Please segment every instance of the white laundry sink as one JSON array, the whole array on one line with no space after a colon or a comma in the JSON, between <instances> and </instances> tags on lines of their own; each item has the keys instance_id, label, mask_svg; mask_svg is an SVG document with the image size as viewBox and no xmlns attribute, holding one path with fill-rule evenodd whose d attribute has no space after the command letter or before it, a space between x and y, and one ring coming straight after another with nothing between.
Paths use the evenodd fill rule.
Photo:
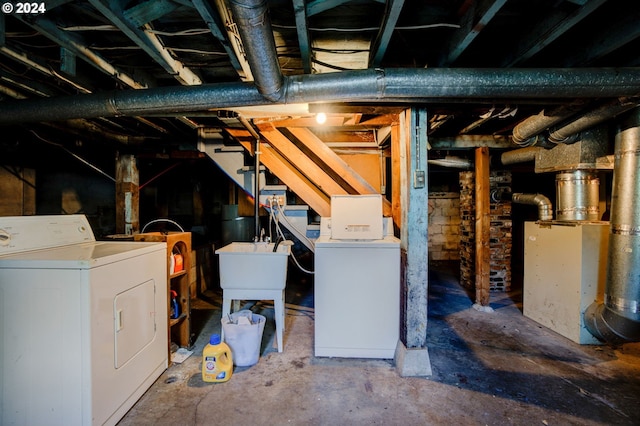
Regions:
<instances>
[{"instance_id":1,"label":"white laundry sink","mask_svg":"<svg viewBox=\"0 0 640 426\"><path fill-rule=\"evenodd\" d=\"M279 244L274 253L274 243L233 242L215 251L219 255L220 283L222 289L264 289L277 290L285 288L287 273L288 257L290 253L291 247L287 242Z\"/></svg>"}]
</instances>

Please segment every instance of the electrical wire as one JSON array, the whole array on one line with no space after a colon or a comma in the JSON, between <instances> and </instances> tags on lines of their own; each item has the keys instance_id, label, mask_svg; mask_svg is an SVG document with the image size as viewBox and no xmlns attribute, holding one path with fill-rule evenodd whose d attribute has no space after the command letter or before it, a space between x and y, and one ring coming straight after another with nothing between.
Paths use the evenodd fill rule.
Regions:
<instances>
[{"instance_id":1,"label":"electrical wire","mask_svg":"<svg viewBox=\"0 0 640 426\"><path fill-rule=\"evenodd\" d=\"M307 28L309 31L324 32L332 31L335 32L353 32L376 31L380 31L380 27L349 28L344 28L328 27L324 28L312 27ZM443 27L456 28L460 28L460 24L438 23L433 24L429 24L412 26L398 26L393 29L397 30L416 30ZM272 27L284 29L296 29L295 26L280 25L272 24Z\"/></svg>"},{"instance_id":2,"label":"electrical wire","mask_svg":"<svg viewBox=\"0 0 640 426\"><path fill-rule=\"evenodd\" d=\"M185 232L183 228L176 222L170 219L162 218L158 218L160 219L155 219L149 222L142 228L141 233L145 233L144 232L149 225L160 222L167 222L172 224L176 226L181 232Z\"/></svg>"},{"instance_id":3,"label":"electrical wire","mask_svg":"<svg viewBox=\"0 0 640 426\"><path fill-rule=\"evenodd\" d=\"M42 137L32 130L28 130L39 139L44 142L58 147L65 151L72 156L83 163L101 174L116 183L116 179L112 177L105 172L100 169L69 150L61 144L50 141Z\"/></svg>"},{"instance_id":4,"label":"electrical wire","mask_svg":"<svg viewBox=\"0 0 640 426\"><path fill-rule=\"evenodd\" d=\"M191 29L175 32L168 32L159 30L151 29L146 29L145 32L159 35L168 36L188 36L195 35L210 34L211 30L203 28L199 29Z\"/></svg>"}]
</instances>

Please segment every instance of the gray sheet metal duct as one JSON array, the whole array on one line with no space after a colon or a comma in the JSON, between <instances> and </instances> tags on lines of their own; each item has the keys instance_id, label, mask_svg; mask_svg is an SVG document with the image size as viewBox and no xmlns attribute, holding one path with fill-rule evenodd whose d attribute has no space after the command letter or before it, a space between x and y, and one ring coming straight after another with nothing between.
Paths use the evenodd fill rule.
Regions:
<instances>
[{"instance_id":1,"label":"gray sheet metal duct","mask_svg":"<svg viewBox=\"0 0 640 426\"><path fill-rule=\"evenodd\" d=\"M323 74L303 75L284 77L284 93L278 102L272 102L261 95L252 83L225 83L208 85L167 87L28 100L5 101L0 103L0 124L63 120L67 119L124 116L142 116L148 113L187 113L215 109L226 109L243 106L340 101L387 102L401 102L410 103L426 99L496 99L500 98L547 99L617 97L640 94L640 68L516 69L491 69L437 68L404 69L393 68L389 69L372 69Z\"/></svg>"},{"instance_id":2,"label":"gray sheet metal duct","mask_svg":"<svg viewBox=\"0 0 640 426\"><path fill-rule=\"evenodd\" d=\"M229 5L242 40L246 56L258 90L266 99L276 102L283 97L284 83L278 60L271 22L268 16L267 0L229 0Z\"/></svg>"},{"instance_id":3,"label":"gray sheet metal duct","mask_svg":"<svg viewBox=\"0 0 640 426\"><path fill-rule=\"evenodd\" d=\"M619 343L627 341L640 341L640 196L640 122L640 109L636 109L621 126L616 136L614 153L615 157L611 207L611 212L606 282L605 286L604 303L594 303L584 312L584 319L587 329L598 339L611 343Z\"/></svg>"},{"instance_id":4,"label":"gray sheet metal duct","mask_svg":"<svg viewBox=\"0 0 640 426\"><path fill-rule=\"evenodd\" d=\"M538 210L539 220L553 220L553 208L550 199L542 194L513 193L511 197L513 203L525 204L538 206Z\"/></svg>"}]
</instances>

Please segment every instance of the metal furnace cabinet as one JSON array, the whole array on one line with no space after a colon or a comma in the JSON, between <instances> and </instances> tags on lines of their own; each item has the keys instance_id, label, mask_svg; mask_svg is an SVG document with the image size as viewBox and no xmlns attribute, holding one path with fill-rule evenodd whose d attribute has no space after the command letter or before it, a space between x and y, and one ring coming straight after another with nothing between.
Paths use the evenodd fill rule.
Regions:
<instances>
[{"instance_id":1,"label":"metal furnace cabinet","mask_svg":"<svg viewBox=\"0 0 640 426\"><path fill-rule=\"evenodd\" d=\"M605 283L609 228L609 222L582 222L548 223L525 222L524 245L523 314L528 317L579 344L601 344L586 328L582 316L587 307L596 300L602 301Z\"/></svg>"}]
</instances>

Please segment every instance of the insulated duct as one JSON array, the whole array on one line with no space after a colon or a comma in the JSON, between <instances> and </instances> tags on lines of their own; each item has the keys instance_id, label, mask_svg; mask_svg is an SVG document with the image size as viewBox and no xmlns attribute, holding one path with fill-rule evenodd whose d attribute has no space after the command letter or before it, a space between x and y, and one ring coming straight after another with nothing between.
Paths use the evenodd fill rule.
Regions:
<instances>
[{"instance_id":1,"label":"insulated duct","mask_svg":"<svg viewBox=\"0 0 640 426\"><path fill-rule=\"evenodd\" d=\"M623 97L614 100L584 114L568 123L550 130L549 137L549 141L553 143L570 143L574 141L573 136L579 133L616 116L637 107L639 102L637 98L632 98Z\"/></svg>"},{"instance_id":2,"label":"insulated duct","mask_svg":"<svg viewBox=\"0 0 640 426\"><path fill-rule=\"evenodd\" d=\"M542 194L540 194L512 193L512 202L515 203L533 205L538 206L538 210L539 220L553 220L553 211L552 204L548 197L547 197Z\"/></svg>"},{"instance_id":3,"label":"insulated duct","mask_svg":"<svg viewBox=\"0 0 640 426\"><path fill-rule=\"evenodd\" d=\"M449 168L468 169L466 170L473 168L473 162L470 160L465 158L446 156L445 158L433 159L429 159L426 163Z\"/></svg>"},{"instance_id":4,"label":"insulated duct","mask_svg":"<svg viewBox=\"0 0 640 426\"><path fill-rule=\"evenodd\" d=\"M279 65L273 33L268 13L267 0L229 0L228 3L231 10L241 38L247 59L259 93L271 102L277 102L282 98L284 89L283 78Z\"/></svg>"},{"instance_id":5,"label":"insulated duct","mask_svg":"<svg viewBox=\"0 0 640 426\"><path fill-rule=\"evenodd\" d=\"M525 162L534 161L541 147L533 147L528 147L505 152L501 154L500 160L503 165L510 165Z\"/></svg>"},{"instance_id":6,"label":"insulated duct","mask_svg":"<svg viewBox=\"0 0 640 426\"><path fill-rule=\"evenodd\" d=\"M636 109L624 122L616 135L614 152L615 157L611 205L611 213L604 303L593 303L584 313L584 321L589 332L602 341L613 343L619 343L627 341L640 341L640 196L640 122L640 109Z\"/></svg>"},{"instance_id":7,"label":"insulated duct","mask_svg":"<svg viewBox=\"0 0 640 426\"><path fill-rule=\"evenodd\" d=\"M71 119L122 116L142 116L146 114L179 113L187 116L191 112L247 106L338 101L387 102L401 102L410 103L430 99L497 99L501 98L548 99L617 97L640 93L640 68L507 69L423 68L416 69L392 68L348 71L336 73L291 76L283 78L283 96L275 103L261 95L252 83L227 83L192 86L180 86L110 92L30 100L0 101L0 124L10 124Z\"/></svg>"},{"instance_id":8,"label":"insulated duct","mask_svg":"<svg viewBox=\"0 0 640 426\"><path fill-rule=\"evenodd\" d=\"M623 96L611 101L571 119L582 108L580 103L559 107L548 113L541 111L538 115L532 116L522 121L512 131L512 141L517 145L524 147L537 145L547 147L560 143L571 143L575 142L574 136L581 132L634 108L640 104L640 100L635 96ZM549 133L547 138L540 134L548 129Z\"/></svg>"},{"instance_id":9,"label":"insulated duct","mask_svg":"<svg viewBox=\"0 0 640 426\"><path fill-rule=\"evenodd\" d=\"M551 111L542 111L538 114L527 118L514 127L512 134L512 141L516 144L522 146L531 146L539 144L540 140L536 136L548 129L578 112L582 105L580 104L573 104L566 106L561 106L556 108Z\"/></svg>"}]
</instances>

